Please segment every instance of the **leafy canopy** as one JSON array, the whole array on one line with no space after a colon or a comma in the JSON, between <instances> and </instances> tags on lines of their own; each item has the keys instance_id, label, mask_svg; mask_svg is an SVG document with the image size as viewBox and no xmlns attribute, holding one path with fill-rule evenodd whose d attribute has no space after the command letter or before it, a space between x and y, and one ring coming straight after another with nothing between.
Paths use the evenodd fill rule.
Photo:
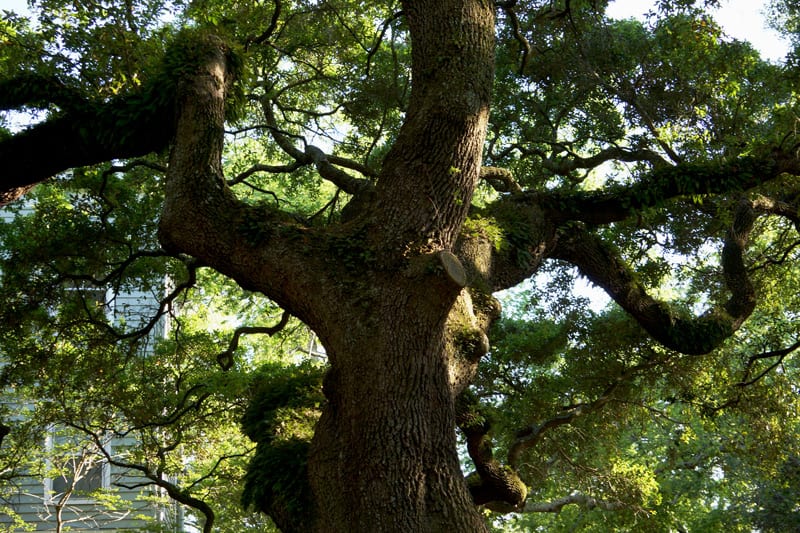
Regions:
<instances>
[{"instance_id":1,"label":"leafy canopy","mask_svg":"<svg viewBox=\"0 0 800 533\"><path fill-rule=\"evenodd\" d=\"M28 453L53 423L70 428L95 445L110 435L136 437L124 466L159 479L181 472L179 501L214 522L201 503L213 506L221 528L259 522L238 507L278 499L290 504L304 499L303 459L321 403L321 371L316 356L300 357L310 333L295 321L251 333L241 328L279 324L280 308L185 257L162 251L155 233L163 196L164 152L141 158L75 169L40 187L24 201L5 210L13 218L2 224L0 350L7 362L0 375L3 386L28 406L25 419L17 421L4 403L2 421L14 427L0 451L2 481L33 471L36 459ZM507 456L528 488L527 513L490 515L494 527L510 531L721 530L783 531L796 507L798 444L797 346L800 281L795 266L798 244L796 212L757 220L748 255L748 271L759 295L759 306L737 335L705 357L682 356L655 343L614 304L594 309L574 289L575 270L557 260L547 264L537 278L505 299L506 315L493 329L492 347L471 387L490 430L495 456ZM31 1L32 19L5 11L0 24L0 78L26 81L0 97L4 109L15 109L22 94L28 118L5 114L2 137L11 136L13 121L50 119L113 102L129 102L113 115L124 137L130 109L171 113L171 79L190 61L174 43L214 34L225 40L241 64L237 100L231 103L224 157L226 176L238 195L254 205L277 206L312 227L338 221L350 194L309 163L320 149L340 168L373 181L399 130L409 98L411 49L399 2L354 0L246 2L198 1L83 2ZM658 1L658 12L646 21L604 19L605 2L499 2L495 90L483 164L510 170L516 188L557 199L598 190L611 195L663 168L696 162L700 184L704 165L728 163L784 145L797 120L796 53L783 64L766 63L748 43L729 40L701 2ZM636 272L637 280L690 317L708 309L726 296L720 273L721 234L733 221L738 190L715 196L688 183L685 195L667 202L649 202L647 186L630 202L650 207L596 230ZM511 191L487 179L475 196L476 211L464 230L486 235L500 248L524 253L524 225L497 227L485 208ZM797 43L798 13L794 2L772 2L772 22ZM762 187L758 193L795 206L798 192L791 176ZM127 293L145 294L154 305L131 314L124 306Z\"/></svg>"}]
</instances>

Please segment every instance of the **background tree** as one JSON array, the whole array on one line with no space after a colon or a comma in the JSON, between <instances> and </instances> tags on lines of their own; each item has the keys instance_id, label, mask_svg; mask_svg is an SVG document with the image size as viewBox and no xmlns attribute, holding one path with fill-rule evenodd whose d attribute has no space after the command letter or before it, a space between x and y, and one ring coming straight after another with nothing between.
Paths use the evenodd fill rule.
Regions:
<instances>
[{"instance_id":1,"label":"background tree","mask_svg":"<svg viewBox=\"0 0 800 533\"><path fill-rule=\"evenodd\" d=\"M125 395L153 410L123 412L146 442L169 437L135 465L165 469L175 436L203 435L203 425L243 413L243 430L256 444L243 489L244 502L270 515L283 531L480 531L488 528L480 509L503 513L565 510L547 528L585 522L596 528L645 523L651 529L700 527L702 520L743 528L771 489L756 490L796 450L792 355L799 341L793 324L797 207L794 70L762 61L748 44L727 40L699 2L663 2L648 24L604 19L605 2L357 1L219 3L210 1L127 4L37 2L38 23L5 16L0 107L36 110L41 121L0 141L4 201L18 199L38 182L39 213L25 232L10 232L3 267L5 347L12 362L3 379L29 383L63 356L71 380L130 383ZM265 324L260 311L277 306L312 329L326 350L326 376L308 365L242 367L243 381L232 380L243 360L236 344L247 330L235 325L227 348L213 348L201 331L178 327L174 342L155 351L171 356L169 381L158 372L158 356L133 365L150 329L189 291L208 294L223 288L250 305L231 308L242 323ZM114 324L74 289L76 280L91 287L139 286L158 293L167 273L176 285L143 325ZM495 292L517 286L538 273L550 273L552 283L529 286L517 316L492 328L501 313ZM570 291L576 271L607 292L617 307L591 313ZM55 409L100 403L87 389ZM462 475L454 430L458 427L471 464ZM765 436L768 461L747 461ZM776 2L776 20L794 20L791 8ZM210 282L222 275L249 293ZM89 435L105 425L78 424Z\"/></svg>"}]
</instances>

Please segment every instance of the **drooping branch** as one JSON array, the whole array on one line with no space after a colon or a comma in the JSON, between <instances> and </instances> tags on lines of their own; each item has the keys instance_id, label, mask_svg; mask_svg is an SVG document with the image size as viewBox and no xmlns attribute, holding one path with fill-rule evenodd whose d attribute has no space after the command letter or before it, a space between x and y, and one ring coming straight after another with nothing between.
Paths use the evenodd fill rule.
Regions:
<instances>
[{"instance_id":1,"label":"drooping branch","mask_svg":"<svg viewBox=\"0 0 800 533\"><path fill-rule=\"evenodd\" d=\"M193 287L197 282L196 274L200 264L192 258L181 258L187 270L187 278L171 288L170 292L158 301L158 307L148 320L137 328L126 331L117 329L115 325L109 324L106 320L92 318L92 313L87 309L86 315L92 324L106 331L118 340L139 339L147 337L170 310L174 302L188 289ZM118 276L139 257L163 257L169 255L160 251L156 252L147 252L143 251L132 255L111 273L104 278L99 280L86 275L62 275L59 283L65 280L79 281L87 281L96 286L103 286L109 281Z\"/></svg>"},{"instance_id":2,"label":"drooping branch","mask_svg":"<svg viewBox=\"0 0 800 533\"><path fill-rule=\"evenodd\" d=\"M192 495L187 491L182 489L177 485L169 481L162 476L155 473L145 466L118 460L113 458L105 449L101 448L106 457L105 458L109 464L118 468L127 469L137 471L144 477L149 480L148 485L155 485L165 490L170 498L181 504L194 509L201 513L204 518L202 533L212 533L216 515L212 507L205 501Z\"/></svg>"},{"instance_id":3,"label":"drooping branch","mask_svg":"<svg viewBox=\"0 0 800 533\"><path fill-rule=\"evenodd\" d=\"M128 462L113 456L104 441L104 437L91 429L78 424L67 424L71 427L83 433L93 441L95 447L102 455L104 459L109 465L125 470L135 471L148 481L126 486L126 488L135 488L150 485L154 485L164 489L172 500L197 510L204 516L203 533L212 533L216 516L214 510L206 501L194 496L187 489L182 489L176 484L165 478L160 466L156 470L148 465Z\"/></svg>"},{"instance_id":4,"label":"drooping branch","mask_svg":"<svg viewBox=\"0 0 800 533\"><path fill-rule=\"evenodd\" d=\"M756 301L756 296L745 266L743 256L748 237L756 217L751 200L742 199L737 207L722 250L721 263L726 284L731 296L723 306L713 309L698 317L680 313L663 302L657 301L649 295L631 268L610 245L582 226L574 225L563 231L552 252L552 257L564 260L573 264L592 282L602 288L646 330L656 340L667 347L686 354L698 355L707 353L733 334L753 311Z\"/></svg>"}]
</instances>

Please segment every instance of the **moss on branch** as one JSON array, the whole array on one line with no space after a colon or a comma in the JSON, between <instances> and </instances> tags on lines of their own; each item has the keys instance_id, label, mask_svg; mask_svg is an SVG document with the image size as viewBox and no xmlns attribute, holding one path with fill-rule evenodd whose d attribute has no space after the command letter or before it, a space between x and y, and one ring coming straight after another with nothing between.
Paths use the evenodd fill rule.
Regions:
<instances>
[{"instance_id":1,"label":"moss on branch","mask_svg":"<svg viewBox=\"0 0 800 533\"><path fill-rule=\"evenodd\" d=\"M242 88L232 81L241 77L244 67L244 58L219 39L207 33L186 31L178 35L155 72L142 75L147 81L139 90L108 101L90 99L58 78L26 75L0 81L0 108L13 109L27 105L44 108L53 105L59 108L49 119L0 142L0 164L4 169L0 182L0 199L5 203L18 197L32 186L68 169L96 164L116 159L126 159L166 150L175 132L177 86L182 77L194 75L211 49L224 52L230 71L229 103L226 107L229 119L235 117L242 100Z\"/></svg>"}]
</instances>

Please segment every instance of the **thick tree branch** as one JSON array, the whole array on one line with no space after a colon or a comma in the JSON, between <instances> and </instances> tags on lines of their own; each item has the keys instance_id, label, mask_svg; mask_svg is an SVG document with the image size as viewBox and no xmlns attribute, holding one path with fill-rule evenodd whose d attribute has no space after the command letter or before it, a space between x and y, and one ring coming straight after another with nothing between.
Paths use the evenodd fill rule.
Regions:
<instances>
[{"instance_id":1,"label":"thick tree branch","mask_svg":"<svg viewBox=\"0 0 800 533\"><path fill-rule=\"evenodd\" d=\"M791 221L798 230L800 230L800 214L796 202L797 195L793 195L792 201L781 199L776 199L764 196L758 196L754 201L754 209L761 213L769 214L783 217Z\"/></svg>"},{"instance_id":2,"label":"thick tree branch","mask_svg":"<svg viewBox=\"0 0 800 533\"><path fill-rule=\"evenodd\" d=\"M168 106L151 110L142 108L127 101L121 101L87 110L66 113L35 126L0 143L0 165L4 170L0 178L0 206L13 201L33 186L61 172L73 168L95 164L111 160L137 157L165 149L172 135L171 113Z\"/></svg>"},{"instance_id":3,"label":"thick tree branch","mask_svg":"<svg viewBox=\"0 0 800 533\"><path fill-rule=\"evenodd\" d=\"M733 333L753 311L756 301L754 289L750 281L743 258L744 249L755 219L752 202L744 199L738 205L721 253L721 262L726 285L732 295L723 306L713 309L699 317L693 317L676 311L666 304L652 298L638 280L632 269L611 246L601 240L597 235L578 225L573 225L561 233L551 256L575 264L589 280L603 289L624 309L655 339L667 347L683 353L696 355L708 353Z\"/></svg>"},{"instance_id":4,"label":"thick tree branch","mask_svg":"<svg viewBox=\"0 0 800 533\"><path fill-rule=\"evenodd\" d=\"M507 192L515 194L522 193L522 189L514 178L513 173L509 170L504 168L488 166L483 166L480 170L480 178L488 182L493 188L499 192Z\"/></svg>"},{"instance_id":5,"label":"thick tree branch","mask_svg":"<svg viewBox=\"0 0 800 533\"><path fill-rule=\"evenodd\" d=\"M527 487L514 470L503 465L493 457L492 444L489 434L492 422L481 412L477 397L465 390L458 398L457 405L456 422L466 439L468 452L476 468L476 472L467 477L468 486L475 505L482 505L499 512L509 512L519 509L525 500L527 493Z\"/></svg>"},{"instance_id":6,"label":"thick tree branch","mask_svg":"<svg viewBox=\"0 0 800 533\"><path fill-rule=\"evenodd\" d=\"M73 110L91 105L79 91L67 85L57 78L34 74L23 74L12 78L0 81L0 109L5 110L19 109L26 106L41 109L46 109L55 105L63 110Z\"/></svg>"},{"instance_id":7,"label":"thick tree branch","mask_svg":"<svg viewBox=\"0 0 800 533\"><path fill-rule=\"evenodd\" d=\"M775 151L768 155L757 157L744 157L729 163L682 164L657 168L631 186L600 193L577 193L565 194L553 193L534 195L554 220L572 220L601 225L623 220L640 210L659 205L670 199L681 196L702 195L745 190L773 179L785 173L800 174L800 160L792 154Z\"/></svg>"},{"instance_id":8,"label":"thick tree branch","mask_svg":"<svg viewBox=\"0 0 800 533\"><path fill-rule=\"evenodd\" d=\"M206 51L201 65L178 80L177 115L176 131L171 151L165 191L165 201L159 225L159 237L165 249L199 258L202 263L235 280L245 289L264 293L279 305L312 327L321 320L311 312L310 302L318 298L338 299L327 292L341 286L329 278L331 271L330 250L322 248L327 242L324 235L299 223L290 215L264 205L250 206L236 198L224 178L221 159L224 137L224 111L227 92L233 82L234 73L229 70L226 44L210 37L203 45Z\"/></svg>"},{"instance_id":9,"label":"thick tree branch","mask_svg":"<svg viewBox=\"0 0 800 533\"><path fill-rule=\"evenodd\" d=\"M10 434L11 430L11 428L1 422L0 423L0 446L2 446L3 441L6 436Z\"/></svg>"}]
</instances>

